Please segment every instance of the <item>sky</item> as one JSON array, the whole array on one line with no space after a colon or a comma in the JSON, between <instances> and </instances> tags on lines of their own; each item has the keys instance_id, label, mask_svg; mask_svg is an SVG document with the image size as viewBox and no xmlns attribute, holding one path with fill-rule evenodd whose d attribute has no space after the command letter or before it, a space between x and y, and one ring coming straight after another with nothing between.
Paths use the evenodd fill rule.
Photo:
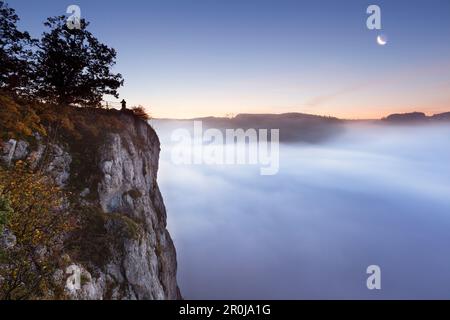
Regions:
<instances>
[{"instance_id":1,"label":"sky","mask_svg":"<svg viewBox=\"0 0 450 320\"><path fill-rule=\"evenodd\" d=\"M240 113L271 113L300 112L354 119L379 118L395 112L423 111L428 114L450 111L450 0L404 0L388 1L372 0L318 1L282 0L218 0L80 1L42 0L38 1L8 0L21 18L20 26L37 38L44 30L42 23L47 17L65 14L67 7L73 4L80 6L82 17L91 22L90 29L101 41L115 48L118 53L116 71L124 75L125 85L120 90L120 99L126 99L129 105L144 105L155 118L184 118L233 115ZM382 30L367 30L367 6L377 4L381 9ZM376 39L379 34L387 35L388 43L384 46L377 45Z\"/></svg>"}]
</instances>

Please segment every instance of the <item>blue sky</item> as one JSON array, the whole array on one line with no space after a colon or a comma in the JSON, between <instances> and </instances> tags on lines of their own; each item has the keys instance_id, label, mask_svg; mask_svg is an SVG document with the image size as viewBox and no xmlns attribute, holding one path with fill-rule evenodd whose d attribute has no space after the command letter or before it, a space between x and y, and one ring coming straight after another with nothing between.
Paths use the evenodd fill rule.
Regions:
<instances>
[{"instance_id":1,"label":"blue sky","mask_svg":"<svg viewBox=\"0 0 450 320\"><path fill-rule=\"evenodd\" d=\"M197 116L234 114L242 112L303 112L332 115L348 118L374 118L393 112L420 110L430 113L450 110L450 0L383 1L348 0L344 1L234 0L85 1L42 0L38 1L10 0L9 4L16 9L22 20L20 25L37 37L44 29L41 23L49 16L64 14L68 5L75 4L81 6L82 16L91 22L90 29L100 40L118 50L118 61L116 70L125 76L125 85L119 93L132 104L146 105L155 117L187 118ZM366 25L366 9L371 3L381 6L383 31L367 30ZM389 41L386 46L378 46L375 39L379 33L387 34Z\"/></svg>"}]
</instances>

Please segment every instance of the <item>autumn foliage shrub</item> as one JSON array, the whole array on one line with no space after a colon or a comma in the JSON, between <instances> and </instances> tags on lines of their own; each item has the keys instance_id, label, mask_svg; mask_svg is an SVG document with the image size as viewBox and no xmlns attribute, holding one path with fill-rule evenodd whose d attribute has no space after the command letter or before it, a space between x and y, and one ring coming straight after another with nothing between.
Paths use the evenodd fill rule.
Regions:
<instances>
[{"instance_id":1,"label":"autumn foliage shrub","mask_svg":"<svg viewBox=\"0 0 450 320\"><path fill-rule=\"evenodd\" d=\"M147 121L151 119L151 117L150 115L143 106L136 106L138 107L133 107L132 110L133 114L139 118L145 121Z\"/></svg>"},{"instance_id":2,"label":"autumn foliage shrub","mask_svg":"<svg viewBox=\"0 0 450 320\"><path fill-rule=\"evenodd\" d=\"M0 142L11 138L18 139L28 139L32 137L33 133L38 133L42 135L46 135L46 130L42 124L41 119L36 112L36 108L19 105L11 98L4 95L0 95Z\"/></svg>"},{"instance_id":3,"label":"autumn foliage shrub","mask_svg":"<svg viewBox=\"0 0 450 320\"><path fill-rule=\"evenodd\" d=\"M64 198L62 192L49 178L42 174L31 171L24 162L19 161L14 167L8 169L0 167L0 207L2 228L14 236L14 243L8 247L0 247L0 298L9 300L54 298L63 291L61 281L54 280L54 274L60 265L63 248L63 235L70 231L74 226L70 217L62 210Z\"/></svg>"}]
</instances>

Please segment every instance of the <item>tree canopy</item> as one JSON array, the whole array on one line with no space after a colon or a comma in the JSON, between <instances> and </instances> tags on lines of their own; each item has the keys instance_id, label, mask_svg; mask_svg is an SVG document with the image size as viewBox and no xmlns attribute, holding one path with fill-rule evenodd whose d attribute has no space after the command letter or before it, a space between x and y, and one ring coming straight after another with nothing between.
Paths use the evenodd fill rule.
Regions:
<instances>
[{"instance_id":1,"label":"tree canopy","mask_svg":"<svg viewBox=\"0 0 450 320\"><path fill-rule=\"evenodd\" d=\"M100 107L104 95L111 95L118 98L118 88L123 85L123 79L121 74L111 72L116 62L117 54L115 50L100 42L88 29L89 23L82 19L79 28L68 28L66 16L50 17L44 24L47 29L43 34L40 40L32 39L29 33L18 30L17 25L19 18L14 9L10 8L5 2L0 0L0 89L15 96L24 97L55 104Z\"/></svg>"},{"instance_id":2,"label":"tree canopy","mask_svg":"<svg viewBox=\"0 0 450 320\"><path fill-rule=\"evenodd\" d=\"M116 64L116 50L101 43L87 30L88 24L85 20L81 20L81 29L71 29L67 28L65 15L48 19L44 25L50 29L43 34L37 54L38 71L37 76L37 95L46 101L61 104L70 104L90 106L99 106L103 96L106 94L118 97L117 89L124 83L121 75L112 73L111 68Z\"/></svg>"},{"instance_id":3,"label":"tree canopy","mask_svg":"<svg viewBox=\"0 0 450 320\"><path fill-rule=\"evenodd\" d=\"M18 30L17 25L19 18L14 9L8 7L4 1L0 1L0 89L15 93L29 93L30 83L32 77L33 65L33 47L36 43L30 36L28 32L22 32Z\"/></svg>"}]
</instances>

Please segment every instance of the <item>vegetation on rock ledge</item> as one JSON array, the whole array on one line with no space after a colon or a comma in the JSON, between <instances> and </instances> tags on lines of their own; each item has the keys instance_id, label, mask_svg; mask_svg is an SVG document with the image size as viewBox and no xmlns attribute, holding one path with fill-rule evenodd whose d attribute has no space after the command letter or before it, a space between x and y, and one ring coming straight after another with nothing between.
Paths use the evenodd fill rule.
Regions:
<instances>
[{"instance_id":1,"label":"vegetation on rock ledge","mask_svg":"<svg viewBox=\"0 0 450 320\"><path fill-rule=\"evenodd\" d=\"M24 163L19 161L13 168L7 169L0 168L0 220L3 231L7 230L10 235L9 243L3 244L0 248L1 264L0 271L0 299L55 298L62 293L61 283L57 283L53 276L56 270L60 266L63 247L63 240L62 235L70 231L73 227L70 217L62 209L62 192L44 175L31 171Z\"/></svg>"}]
</instances>

